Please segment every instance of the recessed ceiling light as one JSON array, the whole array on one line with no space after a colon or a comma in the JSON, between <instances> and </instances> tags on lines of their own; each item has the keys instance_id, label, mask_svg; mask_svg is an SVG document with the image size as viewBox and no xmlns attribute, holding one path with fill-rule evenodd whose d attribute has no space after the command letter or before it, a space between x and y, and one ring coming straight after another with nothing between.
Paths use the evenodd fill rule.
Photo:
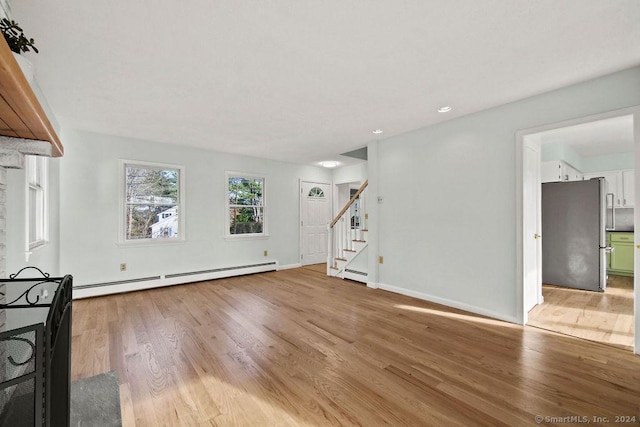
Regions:
<instances>
[{"instance_id":1,"label":"recessed ceiling light","mask_svg":"<svg viewBox=\"0 0 640 427\"><path fill-rule=\"evenodd\" d=\"M326 168L333 168L339 165L339 162L335 161L323 161L318 164Z\"/></svg>"},{"instance_id":2,"label":"recessed ceiling light","mask_svg":"<svg viewBox=\"0 0 640 427\"><path fill-rule=\"evenodd\" d=\"M371 132L374 134L379 134L383 133L383 130L379 129L376 129Z\"/></svg>"},{"instance_id":3,"label":"recessed ceiling light","mask_svg":"<svg viewBox=\"0 0 640 427\"><path fill-rule=\"evenodd\" d=\"M448 106L443 106L439 108L436 110L440 113L444 113L449 112L452 110L452 107Z\"/></svg>"}]
</instances>

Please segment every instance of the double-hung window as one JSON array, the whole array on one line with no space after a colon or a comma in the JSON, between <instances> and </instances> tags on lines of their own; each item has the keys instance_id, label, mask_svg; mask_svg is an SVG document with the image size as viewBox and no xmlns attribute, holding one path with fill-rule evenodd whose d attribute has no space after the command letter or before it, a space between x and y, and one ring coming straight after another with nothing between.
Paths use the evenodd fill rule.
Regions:
<instances>
[{"instance_id":1,"label":"double-hung window","mask_svg":"<svg viewBox=\"0 0 640 427\"><path fill-rule=\"evenodd\" d=\"M235 236L266 236L266 205L265 201L266 185L266 181L265 177L251 174L231 172L227 172L227 203L226 228L228 237Z\"/></svg>"},{"instance_id":2,"label":"double-hung window","mask_svg":"<svg viewBox=\"0 0 640 427\"><path fill-rule=\"evenodd\" d=\"M45 245L48 239L48 157L26 155L25 160L25 168L27 184L27 201L26 205L27 215L27 228L26 232L29 250Z\"/></svg>"},{"instance_id":3,"label":"double-hung window","mask_svg":"<svg viewBox=\"0 0 640 427\"><path fill-rule=\"evenodd\" d=\"M121 172L124 181L122 215L122 230L124 242L163 242L184 240L184 168L179 166L130 161L121 161Z\"/></svg>"}]
</instances>

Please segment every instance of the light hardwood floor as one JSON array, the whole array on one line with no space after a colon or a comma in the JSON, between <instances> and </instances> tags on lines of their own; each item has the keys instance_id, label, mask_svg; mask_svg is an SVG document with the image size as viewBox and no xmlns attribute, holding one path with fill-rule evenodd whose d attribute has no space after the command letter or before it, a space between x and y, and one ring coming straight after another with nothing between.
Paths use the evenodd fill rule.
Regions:
<instances>
[{"instance_id":1,"label":"light hardwood floor","mask_svg":"<svg viewBox=\"0 0 640 427\"><path fill-rule=\"evenodd\" d=\"M640 416L640 358L620 349L532 328L501 322L327 276L312 269L302 268L74 301L71 375L77 379L116 369L120 380L124 425L155 426L224 425L228 426L421 425L536 425L535 417L592 416Z\"/></svg>"},{"instance_id":2,"label":"light hardwood floor","mask_svg":"<svg viewBox=\"0 0 640 427\"><path fill-rule=\"evenodd\" d=\"M543 291L544 303L533 308L529 314L529 325L546 329L573 336L617 346L629 350L633 350L634 328L634 311L633 277L627 277L610 275L607 284L606 291L602 293L560 287L548 285L543 285Z\"/></svg>"}]
</instances>

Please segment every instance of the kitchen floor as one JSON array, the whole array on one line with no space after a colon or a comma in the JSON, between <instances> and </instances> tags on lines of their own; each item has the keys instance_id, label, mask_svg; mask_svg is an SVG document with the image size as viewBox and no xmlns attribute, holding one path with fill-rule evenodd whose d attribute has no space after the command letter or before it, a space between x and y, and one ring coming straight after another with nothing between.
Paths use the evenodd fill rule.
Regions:
<instances>
[{"instance_id":1,"label":"kitchen floor","mask_svg":"<svg viewBox=\"0 0 640 427\"><path fill-rule=\"evenodd\" d=\"M603 293L566 288L543 284L544 303L533 308L529 313L529 320L528 325L627 349L633 350L634 322L633 307L634 303L633 290L633 277L629 277L609 275L606 291Z\"/></svg>"}]
</instances>

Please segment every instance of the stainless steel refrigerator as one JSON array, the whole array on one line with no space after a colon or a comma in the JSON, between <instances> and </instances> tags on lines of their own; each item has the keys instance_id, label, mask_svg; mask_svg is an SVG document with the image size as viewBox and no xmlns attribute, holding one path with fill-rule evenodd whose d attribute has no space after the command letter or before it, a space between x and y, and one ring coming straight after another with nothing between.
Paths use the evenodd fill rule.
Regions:
<instances>
[{"instance_id":1,"label":"stainless steel refrigerator","mask_svg":"<svg viewBox=\"0 0 640 427\"><path fill-rule=\"evenodd\" d=\"M608 200L613 207L613 195L606 192L606 183L603 177L588 180L567 182L542 183L542 282L546 284L603 292L606 288L607 268L607 253L611 251L607 245L606 230L614 227L614 208L608 209Z\"/></svg>"}]
</instances>

